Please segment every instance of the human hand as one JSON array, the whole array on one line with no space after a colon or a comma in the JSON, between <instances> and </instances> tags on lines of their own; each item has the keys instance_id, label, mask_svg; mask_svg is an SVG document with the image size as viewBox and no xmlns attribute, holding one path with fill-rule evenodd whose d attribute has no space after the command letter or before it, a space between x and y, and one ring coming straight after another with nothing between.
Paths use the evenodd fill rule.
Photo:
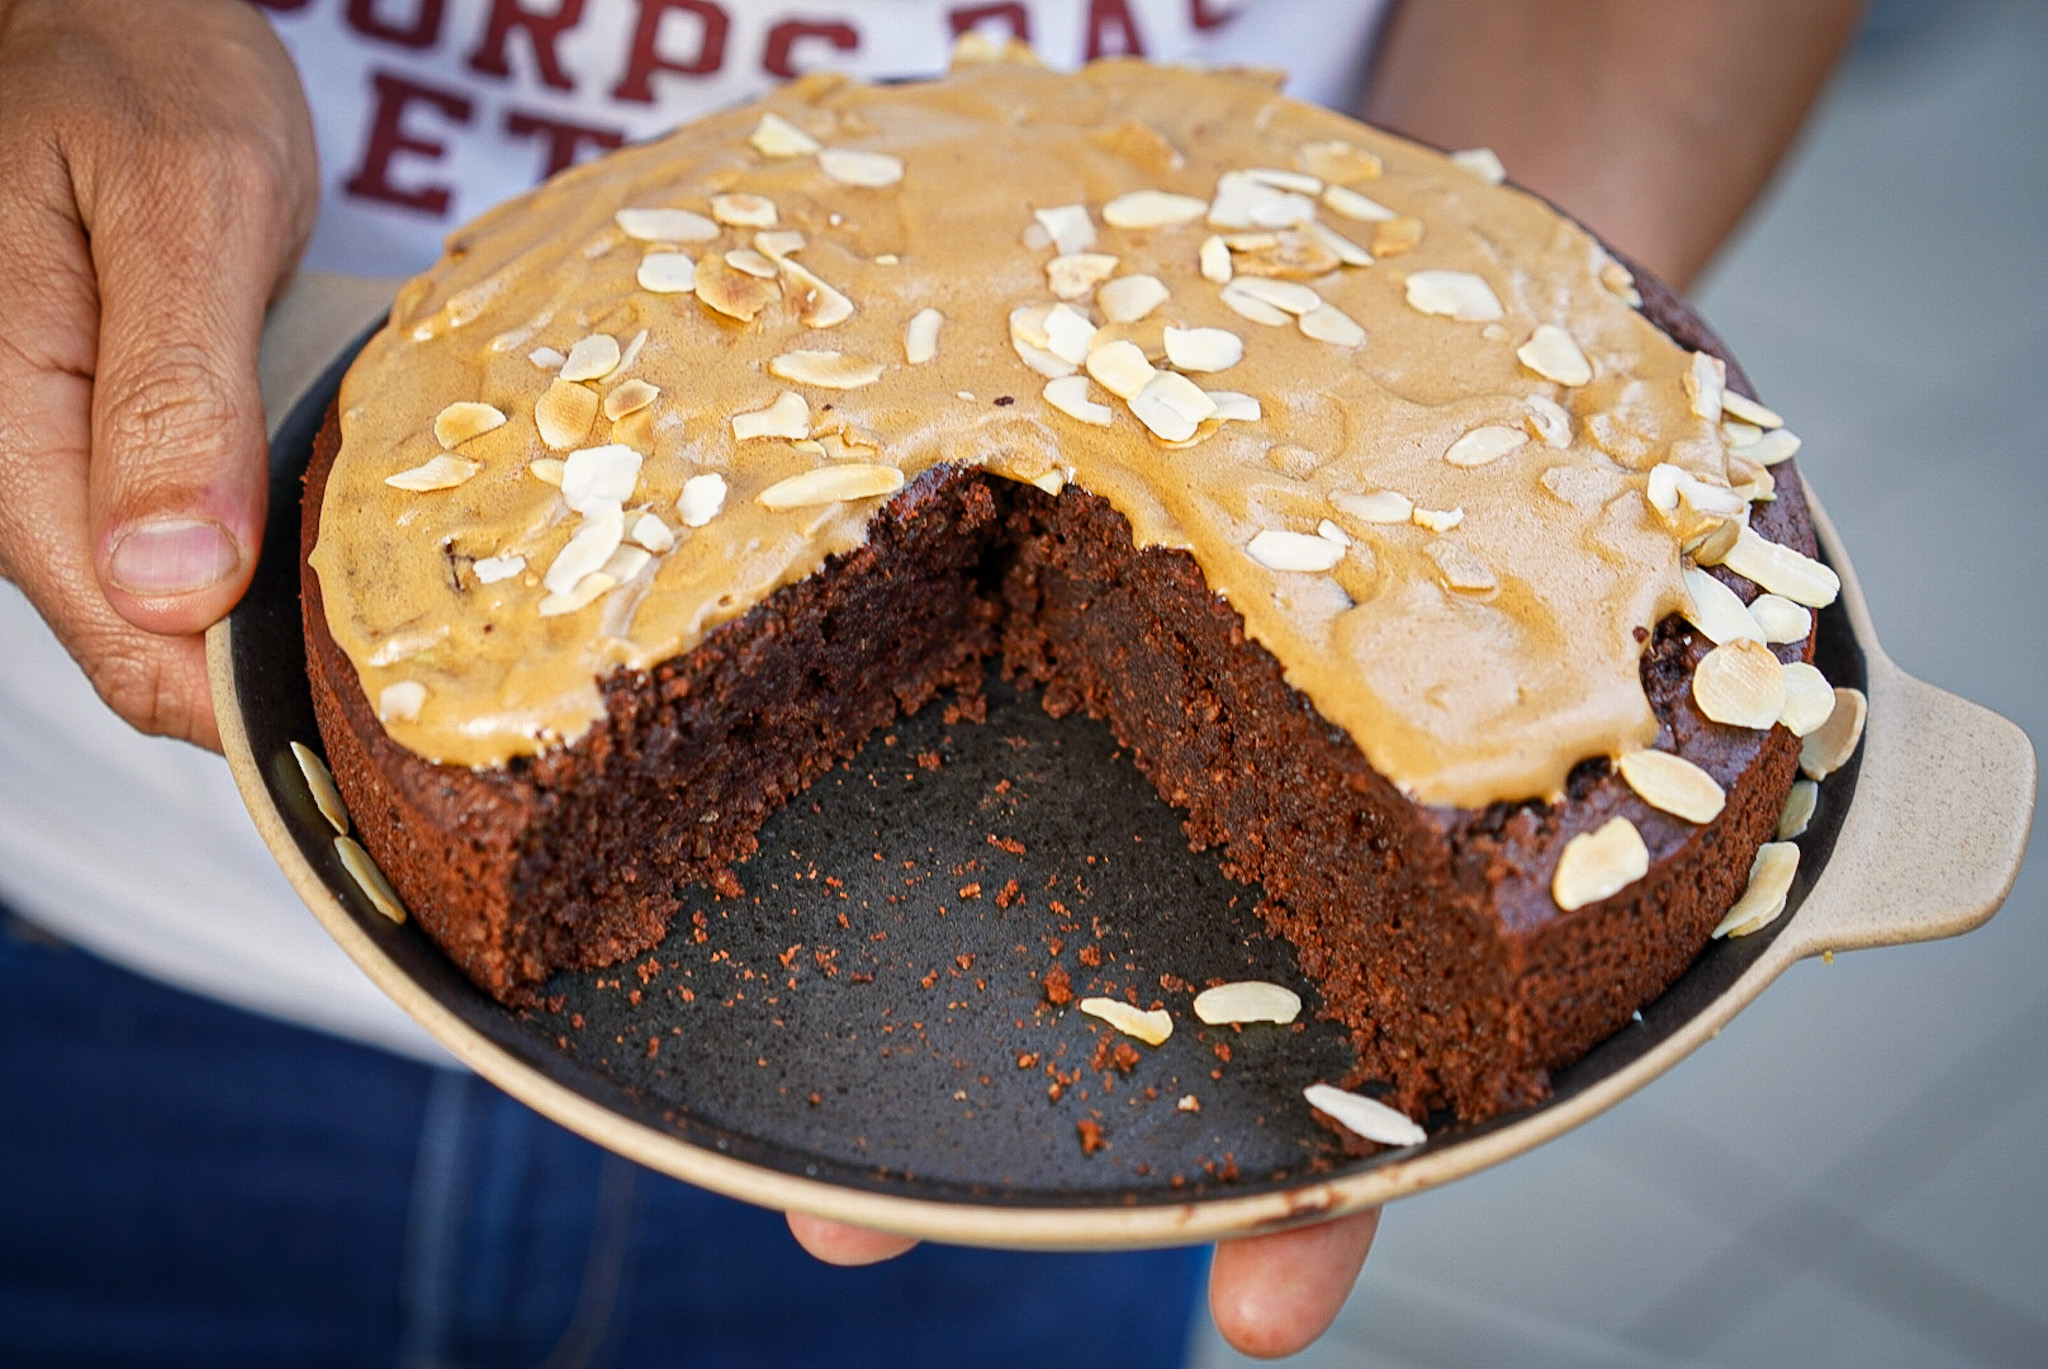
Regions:
<instances>
[{"instance_id":1,"label":"human hand","mask_svg":"<svg viewBox=\"0 0 2048 1369\"><path fill-rule=\"evenodd\" d=\"M1209 1295L1211 1314L1224 1339L1244 1354L1275 1359L1307 1348L1330 1326L1355 1282L1376 1233L1380 1213L1375 1209L1315 1225L1218 1243L1211 1269ZM791 1212L787 1217L793 1236L813 1257L835 1265L862 1265L892 1258L915 1246L914 1240Z\"/></svg>"},{"instance_id":2,"label":"human hand","mask_svg":"<svg viewBox=\"0 0 2048 1369\"><path fill-rule=\"evenodd\" d=\"M238 600L253 573L264 520L267 474L256 352L266 305L287 281L314 223L318 189L311 121L292 63L256 9L240 0L0 0L0 490L0 575L20 586L113 710L139 728L218 748L200 636Z\"/></svg>"}]
</instances>

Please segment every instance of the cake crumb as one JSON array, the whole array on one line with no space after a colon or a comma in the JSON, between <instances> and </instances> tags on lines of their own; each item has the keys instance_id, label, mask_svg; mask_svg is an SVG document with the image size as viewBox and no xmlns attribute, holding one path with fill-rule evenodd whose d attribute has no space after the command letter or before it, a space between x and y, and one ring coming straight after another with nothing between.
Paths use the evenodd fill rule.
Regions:
<instances>
[{"instance_id":1,"label":"cake crumb","mask_svg":"<svg viewBox=\"0 0 2048 1369\"><path fill-rule=\"evenodd\" d=\"M1092 1119L1082 1119L1076 1124L1080 1142L1084 1155L1092 1155L1107 1145L1102 1126Z\"/></svg>"},{"instance_id":2,"label":"cake crumb","mask_svg":"<svg viewBox=\"0 0 2048 1369\"><path fill-rule=\"evenodd\" d=\"M1048 1002L1055 1006L1064 1006L1072 1000L1073 996L1070 977L1063 967L1053 967L1045 976L1043 984L1045 996ZM576 1025L581 1025L579 1020Z\"/></svg>"}]
</instances>

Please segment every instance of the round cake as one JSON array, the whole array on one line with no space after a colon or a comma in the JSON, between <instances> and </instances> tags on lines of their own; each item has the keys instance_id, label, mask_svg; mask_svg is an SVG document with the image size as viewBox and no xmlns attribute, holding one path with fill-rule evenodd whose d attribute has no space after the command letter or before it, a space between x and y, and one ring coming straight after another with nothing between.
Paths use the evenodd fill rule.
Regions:
<instances>
[{"instance_id":1,"label":"round cake","mask_svg":"<svg viewBox=\"0 0 2048 1369\"><path fill-rule=\"evenodd\" d=\"M1109 723L1199 845L1217 847L1353 1037L1362 1080L1404 1111L1478 1118L1540 1098L1548 1079L1670 984L1717 930L1760 927L1781 908L1797 849L1773 840L1803 748L1819 774L1851 711L1811 666L1812 611L1835 597L1787 458L1797 444L1684 306L1476 154L1447 157L1278 95L1271 78L1108 62L1056 76L1014 51L973 53L942 81L875 88L824 75L564 175L456 233L353 366L307 477L304 578L309 670L327 754L365 844L424 928L486 991L517 1005L559 970L615 963L660 941L684 884L730 888L765 818L890 720L945 692L972 703L991 665Z\"/></svg>"}]
</instances>

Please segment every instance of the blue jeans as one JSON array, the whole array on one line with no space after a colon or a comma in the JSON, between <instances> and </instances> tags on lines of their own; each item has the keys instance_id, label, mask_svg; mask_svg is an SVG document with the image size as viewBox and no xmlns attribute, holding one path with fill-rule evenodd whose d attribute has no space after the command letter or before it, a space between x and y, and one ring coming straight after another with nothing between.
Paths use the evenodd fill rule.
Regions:
<instances>
[{"instance_id":1,"label":"blue jeans","mask_svg":"<svg viewBox=\"0 0 2048 1369\"><path fill-rule=\"evenodd\" d=\"M1025 1255L928 1247L881 1266L843 1271L814 1263L795 1246L779 1218L640 1169L558 1128L474 1077L432 1068L186 995L41 938L0 914L0 1365L17 1366L550 1366L984 1366L1092 1362L1128 1369L1181 1364L1206 1255L1194 1250L1083 1256Z\"/></svg>"}]
</instances>

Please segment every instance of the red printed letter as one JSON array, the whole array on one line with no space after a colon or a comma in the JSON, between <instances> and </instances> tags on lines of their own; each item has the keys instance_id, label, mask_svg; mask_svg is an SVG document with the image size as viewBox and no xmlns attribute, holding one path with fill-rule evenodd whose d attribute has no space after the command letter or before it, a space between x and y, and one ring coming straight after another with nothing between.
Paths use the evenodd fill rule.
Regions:
<instances>
[{"instance_id":1,"label":"red printed letter","mask_svg":"<svg viewBox=\"0 0 2048 1369\"><path fill-rule=\"evenodd\" d=\"M1190 0L1190 17L1192 25L1199 32L1221 27L1238 17L1238 11L1234 4L1228 5L1214 3L1214 0Z\"/></svg>"},{"instance_id":2,"label":"red printed letter","mask_svg":"<svg viewBox=\"0 0 2048 1369\"><path fill-rule=\"evenodd\" d=\"M620 130L589 127L539 115L514 110L508 112L505 122L506 132L516 137L539 137L545 140L546 157L539 178L545 179L575 164L582 150L616 149L625 143L625 134Z\"/></svg>"},{"instance_id":3,"label":"red printed letter","mask_svg":"<svg viewBox=\"0 0 2048 1369\"><path fill-rule=\"evenodd\" d=\"M849 24L842 22L816 22L789 20L776 24L770 31L766 40L763 61L764 71L779 79L793 79L800 74L793 61L793 49L798 42L813 38L822 40L842 52L856 51L859 46L859 33Z\"/></svg>"},{"instance_id":4,"label":"red printed letter","mask_svg":"<svg viewBox=\"0 0 2048 1369\"><path fill-rule=\"evenodd\" d=\"M391 182L392 161L401 153L414 154L436 162L446 157L446 144L404 132L403 123L407 107L415 103L430 104L455 124L466 124L472 116L472 102L458 94L421 86L379 71L373 78L378 103L359 169L343 184L346 193L438 216L446 215L453 193L444 185L423 185L408 190Z\"/></svg>"},{"instance_id":5,"label":"red printed letter","mask_svg":"<svg viewBox=\"0 0 2048 1369\"><path fill-rule=\"evenodd\" d=\"M346 11L346 20L351 27L366 36L406 48L423 49L433 46L439 38L445 7L445 0L415 0L414 13L409 21L395 22L378 17L379 0L349 0Z\"/></svg>"},{"instance_id":6,"label":"red printed letter","mask_svg":"<svg viewBox=\"0 0 2048 1369\"><path fill-rule=\"evenodd\" d=\"M657 71L689 76L709 75L721 69L730 21L725 11L711 0L640 0L640 12L626 74L612 93L615 99L652 104L655 98L650 80ZM662 56L657 48L662 21L669 13L678 11L696 17L701 27L696 55L681 61Z\"/></svg>"},{"instance_id":7,"label":"red printed letter","mask_svg":"<svg viewBox=\"0 0 2048 1369\"><path fill-rule=\"evenodd\" d=\"M253 0L257 7L274 12L286 13L293 12L305 8L311 0Z\"/></svg>"},{"instance_id":8,"label":"red printed letter","mask_svg":"<svg viewBox=\"0 0 2048 1369\"><path fill-rule=\"evenodd\" d=\"M1092 61L1105 56L1119 55L1139 57L1144 55L1144 46L1126 0L1090 0L1086 60ZM1104 40L1113 28L1118 34L1117 46L1112 47Z\"/></svg>"},{"instance_id":9,"label":"red printed letter","mask_svg":"<svg viewBox=\"0 0 2048 1369\"><path fill-rule=\"evenodd\" d=\"M956 8L948 14L951 31L955 38L969 31L980 29L990 21L1001 20L1008 25L1011 37L1026 43L1030 42L1030 26L1029 13L1024 4L1013 1L1009 3L981 4Z\"/></svg>"},{"instance_id":10,"label":"red printed letter","mask_svg":"<svg viewBox=\"0 0 2048 1369\"><path fill-rule=\"evenodd\" d=\"M557 90L574 91L574 82L561 67L555 47L563 32L579 24L586 0L559 0L552 13L539 13L522 8L519 0L494 0L483 39L468 60L470 68L479 73L509 79L511 72L507 51L510 35L515 29L524 30L533 47L542 82Z\"/></svg>"}]
</instances>

